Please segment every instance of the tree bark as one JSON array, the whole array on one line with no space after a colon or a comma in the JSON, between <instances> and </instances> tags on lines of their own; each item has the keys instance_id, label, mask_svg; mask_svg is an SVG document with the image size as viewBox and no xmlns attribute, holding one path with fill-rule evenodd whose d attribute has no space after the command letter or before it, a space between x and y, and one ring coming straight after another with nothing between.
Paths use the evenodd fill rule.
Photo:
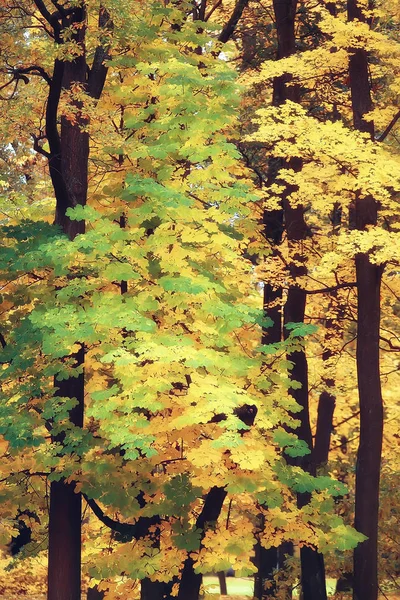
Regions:
<instances>
[{"instance_id":1,"label":"tree bark","mask_svg":"<svg viewBox=\"0 0 400 600\"><path fill-rule=\"evenodd\" d=\"M368 253L359 253L355 260L358 301L357 316L357 348L356 352L360 413L360 437L356 467L355 528L369 538L357 546L354 552L354 581L353 596L354 600L377 600L379 588L378 583L378 540L379 494L383 425L383 406L380 377L379 346L380 320L380 290L383 266L371 263ZM368 133L374 140L374 123L364 119L366 113L372 109L367 51L361 47L351 52L349 68L354 127L359 130ZM376 201L370 196L363 197L359 192L355 201L355 226L360 231L377 224L378 208ZM348 0L348 20L365 20L357 0Z\"/></svg>"},{"instance_id":2,"label":"tree bark","mask_svg":"<svg viewBox=\"0 0 400 600\"><path fill-rule=\"evenodd\" d=\"M206 531L206 527L208 523L217 521L221 511L227 493L224 488L218 487L213 487L207 495L202 511L196 522L196 528L201 530L201 542L203 539ZM184 563L178 595L178 600L198 600L202 578L202 574L194 572L194 561L192 557L188 556Z\"/></svg>"},{"instance_id":3,"label":"tree bark","mask_svg":"<svg viewBox=\"0 0 400 600\"><path fill-rule=\"evenodd\" d=\"M333 424L333 418L336 400L335 396L329 390L324 390L320 395L318 404L317 423L313 456L313 460L317 468L328 461L331 435Z\"/></svg>"},{"instance_id":4,"label":"tree bark","mask_svg":"<svg viewBox=\"0 0 400 600\"><path fill-rule=\"evenodd\" d=\"M84 221L73 221L66 215L68 208L86 204L88 183L89 137L84 127L89 123L83 113L82 103L70 98L75 110L74 121L64 114L61 118L61 127L59 131L59 103L62 90L72 94L74 86L80 86L84 91L88 91L88 68L85 52L86 18L86 6L78 3L67 15L62 11L50 14L40 0L35 0L36 7L53 30L55 43L63 44L63 31L70 26L73 39L80 51L74 60L55 59L46 108L46 136L49 144L48 163L56 200L55 222L72 241L77 234L85 231ZM48 600L81 600L81 493L75 493L75 485L62 479L51 483L50 490L48 584ZM56 396L77 399L77 405L70 411L69 420L75 427L83 427L84 407L84 349L83 341L80 350L74 355L75 367L82 367L82 373L77 377L72 377L60 382L55 379ZM107 69L99 58L100 53L96 50L97 60L90 73L92 87L89 91L94 98L98 98L104 85ZM63 443L65 436L62 432L51 436L54 442ZM100 18L99 25L104 25Z\"/></svg>"},{"instance_id":5,"label":"tree bark","mask_svg":"<svg viewBox=\"0 0 400 600\"><path fill-rule=\"evenodd\" d=\"M263 219L265 226L265 235L273 247L280 243L285 226L289 243L294 249L296 244L308 236L308 229L304 220L304 210L302 206L292 208L286 197L292 192L288 186L282 200L282 209L278 211L265 211ZM301 423L296 432L300 439L304 440L312 451L312 436L309 416L307 359L304 351L297 351L287 357L293 363L292 378L301 383L302 388L290 392L303 409L298 417ZM291 56L296 52L295 22L297 0L274 0L273 5L276 25L278 46L277 57L279 59ZM323 557L316 550L305 548L301 550L302 582L304 600L326 600L325 577ZM284 309L284 323L304 321L306 298L305 291L296 284L296 278L306 274L306 267L300 254L296 253L290 267L291 275L294 282L290 287ZM266 283L264 287L264 311L274 322L270 335L268 328L263 336L263 343L276 342L288 336L288 332L282 332L282 316L279 309L278 303L282 296L282 288L275 289ZM273 104L277 106L288 100L300 102L300 91L298 86L289 86L290 76L284 75L273 80ZM268 598L274 590L264 590L263 581L272 578L271 565L268 565L269 572L257 573L255 579L255 596L259 598ZM311 457L305 457L300 461L302 468L310 472L315 472ZM290 167L297 171L301 169L301 161L291 161ZM304 505L308 500L307 496L299 494L298 505ZM260 560L260 565L264 570L268 563ZM260 556L262 550L258 548L256 555ZM298 260L301 266L295 266Z\"/></svg>"},{"instance_id":6,"label":"tree bark","mask_svg":"<svg viewBox=\"0 0 400 600\"><path fill-rule=\"evenodd\" d=\"M304 322L306 302L306 293L296 282L297 278L307 274L307 270L303 256L296 248L299 242L305 239L309 233L304 218L304 210L302 206L292 207L287 199L291 191L289 186L283 199L283 208L284 220L288 243L292 246L294 254L293 259L289 267L293 283L289 288L284 310L284 323L294 322L299 323ZM308 368L305 350L290 353L288 358L293 364L291 375L292 379L302 384L300 389L292 390L291 394L303 409L299 414L300 425L296 432L299 438L305 441L312 453L301 458L297 463L306 471L315 474L315 469L312 457L313 444L309 413L308 382ZM300 553L301 561L301 581L304 600L326 600L325 574L323 557L316 549L308 548L302 548ZM295 53L296 49L295 28L295 20L297 5L297 0L274 0L273 4L277 29L278 47L278 58L288 57ZM300 103L300 90L298 86L289 86L290 76L284 75L274 80L273 93L273 103L278 105L288 100ZM293 158L289 166L296 171L301 170L301 161ZM299 494L298 501L300 507L309 501L308 495ZM288 338L288 332L284 330L284 337Z\"/></svg>"},{"instance_id":7,"label":"tree bark","mask_svg":"<svg viewBox=\"0 0 400 600\"><path fill-rule=\"evenodd\" d=\"M88 588L87 595L87 600L104 600L105 593L103 591L99 590L97 585Z\"/></svg>"},{"instance_id":8,"label":"tree bark","mask_svg":"<svg viewBox=\"0 0 400 600\"><path fill-rule=\"evenodd\" d=\"M88 178L89 134L81 129L86 123L78 113L76 122L72 122L64 115L61 120L61 133L59 137L56 120L61 87L70 92L73 82L85 86L87 69L84 47L86 12L84 6L75 8L72 18L73 23L78 25L75 40L82 50L82 54L74 60L62 64L57 58L53 72L58 74L56 81L52 83L50 94L54 94L54 104L51 114L51 121L47 122L47 134L53 141L54 154L51 147L50 167L56 198L56 207L55 222L72 241L78 233L83 233L85 228L84 221L71 221L66 214L67 208L86 204ZM51 483L50 492L48 580L47 600L81 600L81 493L75 493L75 483L67 483L63 479ZM55 378L55 385L58 396L77 399L77 404L70 412L69 418L71 423L78 427L83 427L84 400L84 373L60 382ZM76 368L84 365L84 346L74 357ZM59 434L54 439L62 444L64 436ZM54 165L62 171L54 173Z\"/></svg>"},{"instance_id":9,"label":"tree bark","mask_svg":"<svg viewBox=\"0 0 400 600\"><path fill-rule=\"evenodd\" d=\"M221 571L217 573L218 579L219 580L220 592L221 595L227 595L227 587L226 576L224 571Z\"/></svg>"}]
</instances>

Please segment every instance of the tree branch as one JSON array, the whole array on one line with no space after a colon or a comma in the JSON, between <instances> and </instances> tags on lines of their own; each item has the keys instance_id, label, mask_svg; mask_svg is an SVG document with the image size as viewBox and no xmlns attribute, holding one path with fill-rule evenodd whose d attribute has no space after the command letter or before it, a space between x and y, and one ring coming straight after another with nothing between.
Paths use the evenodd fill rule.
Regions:
<instances>
[{"instance_id":1,"label":"tree branch","mask_svg":"<svg viewBox=\"0 0 400 600\"><path fill-rule=\"evenodd\" d=\"M45 4L42 0L34 0L34 3L42 16L49 23L53 29L55 36L56 42L61 43L61 26L56 16L58 15L50 13Z\"/></svg>"},{"instance_id":2,"label":"tree branch","mask_svg":"<svg viewBox=\"0 0 400 600\"><path fill-rule=\"evenodd\" d=\"M96 49L91 69L89 73L88 88L88 92L91 97L95 99L99 99L103 89L107 74L108 68L104 63L105 60L110 58L109 51L109 46L105 45L99 45ZM114 25L106 8L100 5L99 16L99 20L98 22L99 28L104 28L110 32L114 29Z\"/></svg>"},{"instance_id":3,"label":"tree branch","mask_svg":"<svg viewBox=\"0 0 400 600\"><path fill-rule=\"evenodd\" d=\"M3 349L5 348L7 344L5 339L2 333L0 331L0 343Z\"/></svg>"},{"instance_id":4,"label":"tree branch","mask_svg":"<svg viewBox=\"0 0 400 600\"><path fill-rule=\"evenodd\" d=\"M30 74L40 76L51 86L51 78L45 70L45 69L40 66L33 65L25 68L14 68L11 72L16 79L21 78L27 83L29 80L26 81L26 78L22 75Z\"/></svg>"},{"instance_id":5,"label":"tree branch","mask_svg":"<svg viewBox=\"0 0 400 600\"><path fill-rule=\"evenodd\" d=\"M45 136L41 136L39 137L34 134L30 134L33 139L33 149L38 153L44 156L48 159L49 159L51 158L51 154L42 148L39 144L40 140L45 138Z\"/></svg>"},{"instance_id":6,"label":"tree branch","mask_svg":"<svg viewBox=\"0 0 400 600\"><path fill-rule=\"evenodd\" d=\"M227 22L224 26L217 40L225 44L233 34L240 19L244 10L248 4L249 0L238 0L235 6L231 16Z\"/></svg>"},{"instance_id":7,"label":"tree branch","mask_svg":"<svg viewBox=\"0 0 400 600\"><path fill-rule=\"evenodd\" d=\"M205 16L204 21L208 21L216 9L222 4L222 0L217 0L217 2L213 5L209 11Z\"/></svg>"},{"instance_id":8,"label":"tree branch","mask_svg":"<svg viewBox=\"0 0 400 600\"><path fill-rule=\"evenodd\" d=\"M354 282L350 282L348 283L344 283L333 286L331 286L324 288L313 290L305 290L305 293L308 295L326 293L332 292L341 289L348 288L352 288L356 287L356 283Z\"/></svg>"},{"instance_id":9,"label":"tree branch","mask_svg":"<svg viewBox=\"0 0 400 600\"><path fill-rule=\"evenodd\" d=\"M393 118L392 120L384 131L377 139L378 142L383 142L389 134L400 118L400 110Z\"/></svg>"},{"instance_id":10,"label":"tree branch","mask_svg":"<svg viewBox=\"0 0 400 600\"><path fill-rule=\"evenodd\" d=\"M134 523L127 523L118 521L108 517L96 502L95 500L88 498L86 494L82 494L88 505L99 520L105 525L112 530L122 534L131 536L136 539L142 538L149 533L149 528L154 525L159 521L159 517L155 516L151 517L141 517Z\"/></svg>"}]
</instances>

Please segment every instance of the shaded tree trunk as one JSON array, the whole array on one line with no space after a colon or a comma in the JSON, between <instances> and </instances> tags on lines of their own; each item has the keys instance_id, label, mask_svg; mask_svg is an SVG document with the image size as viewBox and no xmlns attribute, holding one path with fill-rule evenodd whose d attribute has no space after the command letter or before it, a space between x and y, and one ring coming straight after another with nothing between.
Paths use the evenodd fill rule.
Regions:
<instances>
[{"instance_id":1,"label":"shaded tree trunk","mask_svg":"<svg viewBox=\"0 0 400 600\"><path fill-rule=\"evenodd\" d=\"M333 424L333 418L336 400L335 396L329 391L325 390L320 394L318 406L317 423L313 458L316 468L324 464L328 461L331 435Z\"/></svg>"},{"instance_id":2,"label":"shaded tree trunk","mask_svg":"<svg viewBox=\"0 0 400 600\"><path fill-rule=\"evenodd\" d=\"M276 590L275 585L265 585L273 580L273 570L283 567L283 563L280 559L281 554L278 548L264 549L259 541L255 548L256 563L257 571L254 578L254 596L261 600L272 597ZM278 0L274 0L274 7L277 35L277 59L287 57L295 52L295 35L294 28L297 0L286 0L282 2ZM282 340L283 332L282 297L282 287L265 281L263 292L263 303L264 315L272 321L271 327L263 328L262 335L262 344L278 343ZM265 210L263 214L264 236L274 255L282 240L284 229L284 213L283 207L278 210ZM298 94L297 88L287 88L288 77L284 75L274 79L273 84L273 104L278 105L282 103L292 95ZM275 182L277 171L281 165L270 163L268 181Z\"/></svg>"},{"instance_id":3,"label":"shaded tree trunk","mask_svg":"<svg viewBox=\"0 0 400 600\"><path fill-rule=\"evenodd\" d=\"M227 493L224 488L217 487L213 487L207 495L203 508L196 522L196 527L202 531L201 540L203 540L206 530L207 524L218 520ZM194 572L194 561L189 555L184 563L178 595L178 600L198 600L202 578L202 574Z\"/></svg>"},{"instance_id":4,"label":"shaded tree trunk","mask_svg":"<svg viewBox=\"0 0 400 600\"><path fill-rule=\"evenodd\" d=\"M68 13L61 11L51 14L41 0L35 0L36 7L52 30L55 43L59 45L64 43L64 30L70 28L71 38L81 51L74 60L55 59L52 78L49 82L49 90L46 107L46 135L49 146L49 153L36 146L36 150L48 157L49 170L56 198L55 222L72 241L77 234L85 231L84 221L71 221L67 215L68 208L86 204L88 181L89 137L84 128L88 121L82 110L82 103L71 98L74 109L74 122L61 115L61 126L59 130L59 102L63 88L67 93L77 85L97 99L101 95L107 71L100 56L105 54L102 48L96 49L94 62L91 69L87 66L85 49L86 21L87 17L85 5L79 3L69 8ZM81 493L75 493L75 485L62 480L50 483L48 587L48 600L81 600ZM76 398L77 404L69 413L70 424L83 428L84 408L84 346L81 340L81 348L73 357L76 367L82 367L80 376L60 381L55 376L54 385L57 397ZM104 9L100 9L99 27L108 24L108 15ZM63 443L65 435L62 431L51 436L54 442ZM50 428L57 424L49 423Z\"/></svg>"},{"instance_id":5,"label":"shaded tree trunk","mask_svg":"<svg viewBox=\"0 0 400 600\"><path fill-rule=\"evenodd\" d=\"M220 592L221 595L227 595L227 587L226 576L224 571L221 571L217 573L218 579L219 580Z\"/></svg>"},{"instance_id":6,"label":"shaded tree trunk","mask_svg":"<svg viewBox=\"0 0 400 600\"><path fill-rule=\"evenodd\" d=\"M298 249L298 244L310 234L304 219L304 210L302 206L292 207L286 197L293 191L288 186L283 201L283 210L285 227L289 245L293 251L293 258L289 268L293 283L289 288L284 310L284 324L292 322L300 323L304 321L306 302L306 292L296 284L296 279L306 274L307 270L302 253ZM292 390L291 394L303 409L297 417L300 421L300 425L296 432L299 438L305 441L312 452L313 444L309 413L308 382L308 368L305 350L290 353L288 358L293 364L291 375L293 379L301 384L301 389ZM326 600L325 572L323 556L314 549L310 548L302 548L300 553L301 561L301 581L304 600ZM278 58L283 58L294 54L296 50L295 29L295 20L297 5L297 0L274 0L273 4L276 22L278 42ZM276 105L288 100L300 103L300 91L298 86L288 86L289 76L284 75L274 80L273 101ZM304 470L314 474L315 469L312 453L297 461ZM301 161L297 159L292 159L289 166L296 171L300 171L302 166ZM305 494L299 494L298 503L300 507L305 505L309 500L309 496ZM284 337L288 337L288 332L284 331Z\"/></svg>"},{"instance_id":7,"label":"shaded tree trunk","mask_svg":"<svg viewBox=\"0 0 400 600\"><path fill-rule=\"evenodd\" d=\"M256 567L258 569L254 579L254 595L256 599L261 599L274 597L276 590L276 586L273 577L274 572L279 566L279 561L278 548L274 547L266 549L258 542L255 549L256 554L255 561Z\"/></svg>"},{"instance_id":8,"label":"shaded tree trunk","mask_svg":"<svg viewBox=\"0 0 400 600\"><path fill-rule=\"evenodd\" d=\"M81 600L81 493L75 493L75 484L66 482L62 479L51 483L50 493L48 578L48 600ZM83 221L71 221L66 214L67 208L86 204L88 177L89 139L87 133L81 130L83 123L79 116L74 124L65 117L61 118L61 134L58 138L57 123L47 122L47 135L55 139L58 153L53 159L62 172L55 175L63 180L55 185L56 199L56 209L55 222L72 241L78 233L83 233L85 226ZM84 51L84 43L86 14L84 7L77 7L73 16L73 22L80 25L75 35L77 44L81 46L83 53L73 61L60 65L60 61L56 61L54 71L62 70L62 79L56 81L58 88L54 97L56 105L62 88L69 90L74 82L80 83L84 86L86 82L86 61ZM77 377L73 377L59 382L56 377L54 382L58 397L76 398L78 404L69 413L70 422L77 427L83 427L84 407L84 372ZM80 350L74 357L76 367L84 367L84 350L83 345ZM54 440L63 443L64 434L59 434Z\"/></svg>"},{"instance_id":9,"label":"shaded tree trunk","mask_svg":"<svg viewBox=\"0 0 400 600\"><path fill-rule=\"evenodd\" d=\"M172 588L172 582L170 583L161 582L157 581L153 581L148 578L144 578L141 582L141 589L140 600L172 600L171 594Z\"/></svg>"},{"instance_id":10,"label":"shaded tree trunk","mask_svg":"<svg viewBox=\"0 0 400 600\"><path fill-rule=\"evenodd\" d=\"M296 251L296 244L307 237L308 229L304 220L304 211L302 205L292 209L286 197L293 191L288 186L282 200L282 209L278 211L264 211L265 235L271 245L279 244L285 227L289 243L295 252L290 268L293 283L289 289L284 311L284 323L304 321L306 298L305 290L296 285L296 278L306 274L307 270L302 255ZM298 390L292 390L292 395L303 409L299 416L301 424L296 432L300 439L304 440L312 451L312 436L309 415L308 390L308 369L305 351L297 351L287 357L293 363L292 378L300 383L302 387ZM273 5L276 24L278 47L277 59L281 59L292 55L296 52L295 23L297 0L274 0ZM304 600L326 600L325 575L323 557L315 550L307 548L301 550L302 582ZM276 342L288 336L288 332L282 332L282 316L278 310L277 304L282 297L282 289L274 289L267 283L264 288L264 311L275 322L272 329L265 332L266 339L263 343ZM273 81L273 104L278 105L288 100L300 102L300 91L298 86L287 86L291 76L283 75ZM265 591L263 582L272 578L272 562L279 566L279 551L275 558L271 553L271 562L259 560L259 571L255 578L255 597L266 598L273 594L273 588ZM310 472L315 472L312 459L304 458L301 462L301 467ZM293 160L289 166L298 172L301 168L301 161ZM299 506L306 504L309 499L307 495L298 495ZM255 552L260 558L262 551L259 547Z\"/></svg>"},{"instance_id":11,"label":"shaded tree trunk","mask_svg":"<svg viewBox=\"0 0 400 600\"><path fill-rule=\"evenodd\" d=\"M380 377L379 350L380 316L380 290L383 266L371 263L368 253L360 253L355 258L358 300L357 315L357 348L356 352L360 413L360 441L357 455L356 472L355 525L357 530L366 535L368 539L357 546L354 552L354 600L378 600L378 538L379 492L383 427L383 407ZM367 51L359 47L351 53L349 67L354 126L358 130L369 133L374 140L374 124L370 121L365 121L364 115L372 109ZM358 230L363 231L369 226L377 223L378 205L371 196L362 197L358 192L355 202L355 225ZM350 21L356 19L366 21L356 0L348 0L348 17Z\"/></svg>"},{"instance_id":12,"label":"shaded tree trunk","mask_svg":"<svg viewBox=\"0 0 400 600\"><path fill-rule=\"evenodd\" d=\"M87 600L104 600L105 593L103 591L99 590L97 585L88 588L87 595Z\"/></svg>"},{"instance_id":13,"label":"shaded tree trunk","mask_svg":"<svg viewBox=\"0 0 400 600\"><path fill-rule=\"evenodd\" d=\"M314 475L316 471L313 453L313 443L309 412L308 377L308 366L305 350L299 350L287 355L293 366L290 377L301 384L301 388L290 390L291 395L302 408L297 417L300 421L300 426L295 430L299 438L307 443L311 453L297 459L296 463L306 471ZM308 547L302 547L300 551L301 567L301 586L304 600L327 600L324 561L323 556L315 549ZM306 302L306 291L295 284L289 288L284 313L285 324L290 322L299 323L304 322ZM303 207L299 206L295 208L290 207L289 203L285 201L285 217L286 227L289 244L301 241L307 236L307 227L304 220ZM295 251L290 268L292 277L295 283L297 277L305 275L307 271L303 256ZM298 507L302 507L308 503L310 498L309 494L298 494ZM300 165L293 164L292 167L299 169ZM289 336L289 332L285 330L285 337Z\"/></svg>"}]
</instances>

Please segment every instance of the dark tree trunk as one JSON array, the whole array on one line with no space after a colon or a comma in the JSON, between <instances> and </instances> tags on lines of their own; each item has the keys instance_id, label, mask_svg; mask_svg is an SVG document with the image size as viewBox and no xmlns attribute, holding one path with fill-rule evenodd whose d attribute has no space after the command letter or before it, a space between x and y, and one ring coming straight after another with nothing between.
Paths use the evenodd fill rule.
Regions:
<instances>
[{"instance_id":1,"label":"dark tree trunk","mask_svg":"<svg viewBox=\"0 0 400 600\"><path fill-rule=\"evenodd\" d=\"M356 474L355 525L357 530L366 535L368 539L357 546L354 552L354 600L378 600L378 574L377 570L378 550L379 491L383 425L383 408L380 381L379 356L380 301L381 267L370 263L368 256L359 254L356 258L356 271L358 290L357 370L360 407L360 441L357 455ZM360 219L364 216L365 206L358 209Z\"/></svg>"},{"instance_id":2,"label":"dark tree trunk","mask_svg":"<svg viewBox=\"0 0 400 600\"><path fill-rule=\"evenodd\" d=\"M66 213L67 209L86 204L87 197L88 177L89 135L83 129L88 123L86 118L81 114L82 105L78 102L72 102L77 112L73 121L66 116L61 117L61 171L67 192L67 197L57 201L55 221L72 240L79 233L83 233L85 229L84 221L70 220ZM86 30L84 25L86 18L85 9L81 7L76 9L75 23L80 25L74 37L76 42L82 50L82 54L74 60L65 62L62 83L62 87L66 90L71 90L73 85L79 84L85 91L87 87L87 68L84 43Z\"/></svg>"},{"instance_id":3,"label":"dark tree trunk","mask_svg":"<svg viewBox=\"0 0 400 600\"><path fill-rule=\"evenodd\" d=\"M276 586L273 577L274 570L276 570L279 566L278 548L274 547L267 549L258 544L256 546L256 556L255 560L258 571L255 575L254 590L254 597L261 600L268 598L274 597L276 590Z\"/></svg>"},{"instance_id":4,"label":"dark tree trunk","mask_svg":"<svg viewBox=\"0 0 400 600\"><path fill-rule=\"evenodd\" d=\"M81 493L75 493L75 483L66 483L62 478L61 480L51 482L50 493L48 569L48 600L80 600L81 590ZM57 396L76 398L77 404L70 412L70 421L77 427L83 427L84 391L84 375L82 372L78 377L60 381L55 380L55 385L58 389ZM84 357L84 347L74 356L76 365L83 365ZM54 441L63 443L64 435L60 434L54 437Z\"/></svg>"},{"instance_id":5,"label":"dark tree trunk","mask_svg":"<svg viewBox=\"0 0 400 600\"><path fill-rule=\"evenodd\" d=\"M71 61L55 60L46 107L46 134L50 150L48 154L49 170L56 198L55 222L72 241L78 233L83 233L85 229L84 221L70 220L66 213L69 208L86 204L88 179L89 137L84 128L88 123L82 112L83 104L72 99L75 111L73 122L65 116L61 116L61 127L59 132L59 102L62 89L69 93L76 84L86 91L89 71L85 54L86 14L85 6L78 3L70 12L68 17L61 13L50 14L40 0L35 0L36 6L53 30L55 42L61 46L63 42L63 31L70 26L73 40L81 50L80 56ZM81 600L81 494L75 492L75 485L62 480L51 483L50 492L48 587L48 600ZM56 393L59 397L76 398L77 404L69 413L70 422L77 427L83 427L84 399L84 349L82 340L81 349L74 355L75 367L82 367L82 374L62 381L55 380ZM91 70L92 97L97 98L101 93L107 70L98 60ZM57 432L51 438L63 444L65 434Z\"/></svg>"},{"instance_id":6,"label":"dark tree trunk","mask_svg":"<svg viewBox=\"0 0 400 600\"><path fill-rule=\"evenodd\" d=\"M331 435L333 424L333 418L336 400L334 395L329 391L325 390L320 394L318 406L317 423L313 456L313 460L317 468L328 461Z\"/></svg>"},{"instance_id":7,"label":"dark tree trunk","mask_svg":"<svg viewBox=\"0 0 400 600\"><path fill-rule=\"evenodd\" d=\"M295 35L294 28L297 0L286 0L282 2L278 0L274 0L274 7L277 35L277 59L287 57L295 52ZM282 287L264 281L263 300L264 315L272 321L272 325L262 330L262 344L271 344L281 342L283 335L282 294ZM258 541L255 550L257 572L254 578L254 597L260 599L271 598L276 590L274 585L266 587L266 583L273 581L273 570L283 567L283 562L279 560L280 554L278 548L264 549ZM264 236L274 255L281 242L284 230L284 224L283 207L278 210L265 210L263 216ZM273 104L278 105L283 103L292 93L297 94L297 87L290 90L286 85L289 77L285 76L274 79L273 88ZM275 181L277 168L282 165L271 165L270 165L269 181Z\"/></svg>"},{"instance_id":8,"label":"dark tree trunk","mask_svg":"<svg viewBox=\"0 0 400 600\"><path fill-rule=\"evenodd\" d=\"M221 595L227 595L227 587L226 576L224 571L221 571L217 573L217 574L219 582L220 592Z\"/></svg>"},{"instance_id":9,"label":"dark tree trunk","mask_svg":"<svg viewBox=\"0 0 400 600\"><path fill-rule=\"evenodd\" d=\"M356 474L355 528L369 538L357 546L354 552L354 600L378 600L378 538L379 494L383 425L383 407L380 378L379 349L380 319L380 290L383 267L371 263L367 253L359 254L355 258L358 300L357 319L357 370L360 410L360 441L357 455ZM374 140L374 122L364 120L364 115L372 109L367 52L363 49L355 49L351 54L349 67L354 125L356 129L369 133ZM378 206L371 196L363 197L358 193L355 202L355 224L358 230L364 230L370 225L377 225ZM365 20L356 0L348 0L348 20Z\"/></svg>"},{"instance_id":10,"label":"dark tree trunk","mask_svg":"<svg viewBox=\"0 0 400 600\"><path fill-rule=\"evenodd\" d=\"M81 531L80 527L81 513L81 495L75 493L73 483L68 484L62 480L51 483L50 494L49 535L48 593L48 600L80 600L81 594Z\"/></svg>"},{"instance_id":11,"label":"dark tree trunk","mask_svg":"<svg viewBox=\"0 0 400 600\"><path fill-rule=\"evenodd\" d=\"M327 598L324 561L323 555L312 548L304 546L300 549L301 563L301 583L303 599L322 600Z\"/></svg>"},{"instance_id":12,"label":"dark tree trunk","mask_svg":"<svg viewBox=\"0 0 400 600\"><path fill-rule=\"evenodd\" d=\"M99 590L97 585L88 588L87 595L87 600L104 600L105 593L103 591Z\"/></svg>"},{"instance_id":13,"label":"dark tree trunk","mask_svg":"<svg viewBox=\"0 0 400 600\"><path fill-rule=\"evenodd\" d=\"M171 594L172 588L172 584L157 581L153 581L148 578L144 578L146 579L141 580L141 591L140 600L172 600Z\"/></svg>"},{"instance_id":14,"label":"dark tree trunk","mask_svg":"<svg viewBox=\"0 0 400 600\"><path fill-rule=\"evenodd\" d=\"M296 279L306 274L307 270L302 253L297 250L298 243L306 238L309 233L304 218L304 210L302 206L292 207L286 197L292 190L288 187L283 202L284 220L288 241L294 251L293 259L289 267L293 283L289 288L287 299L284 310L284 324L292 322L299 323L304 322L306 299L306 292L296 284ZM299 414L300 426L295 432L301 440L305 441L312 452L296 462L305 470L314 474L315 468L312 457L313 444L309 413L308 382L308 368L305 350L290 353L288 358L293 364L291 377L302 385L300 389L292 390L291 394L303 409ZM326 600L325 570L323 557L316 549L308 548L302 548L300 553L301 559L301 581L304 600ZM296 0L273 0L278 40L278 57L283 58L291 55L296 51L295 29L294 25L297 5ZM273 102L278 105L288 99L296 102L300 102L300 91L298 86L287 86L290 79L284 75L274 80ZM308 495L299 494L298 501L299 506L305 505L309 499ZM297 171L301 170L301 161L292 159L290 167ZM288 332L284 330L284 337L288 337Z\"/></svg>"},{"instance_id":15,"label":"dark tree trunk","mask_svg":"<svg viewBox=\"0 0 400 600\"><path fill-rule=\"evenodd\" d=\"M208 523L216 522L220 514L227 493L224 488L214 487L208 493L201 513L196 522L196 528L202 531L201 542L204 537ZM185 561L180 583L178 595L178 600L198 600L202 578L202 574L194 572L194 561L189 555Z\"/></svg>"},{"instance_id":16,"label":"dark tree trunk","mask_svg":"<svg viewBox=\"0 0 400 600\"><path fill-rule=\"evenodd\" d=\"M313 453L313 443L309 412L308 381L308 366L305 350L299 350L288 355L288 359L294 364L290 376L302 385L300 389L292 389L290 393L303 410L296 416L300 421L300 426L295 430L299 438L307 443L311 453L296 460L296 464L315 476L316 471ZM301 566L301 586L304 600L327 600L325 577L324 560L322 555L315 549L308 547L302 547L300 552ZM287 301L285 305L284 318L285 324L290 322L299 323L304 322L306 302L306 292L295 284L289 287ZM285 217L286 227L289 244L295 244L307 237L307 228L304 219L303 210L301 206L294 208L290 207L289 203L285 201ZM297 277L305 275L307 271L303 256L294 250L294 259L290 266L291 275L295 282ZM309 502L309 494L298 494L298 506L302 507ZM285 330L285 337L289 336L289 332ZM297 170L300 165L293 165Z\"/></svg>"},{"instance_id":17,"label":"dark tree trunk","mask_svg":"<svg viewBox=\"0 0 400 600\"><path fill-rule=\"evenodd\" d=\"M304 220L303 206L292 208L286 198L292 190L288 187L282 200L282 209L278 211L268 211L264 212L265 235L271 245L280 244L284 226L289 240L294 250L297 243L307 237L308 229ZM292 394L303 410L297 417L302 422L296 432L300 439L304 440L312 451L312 436L309 417L307 359L304 351L293 352L288 358L293 362L292 378L303 385L299 390L292 390ZM289 57L296 52L295 23L297 0L274 0L273 4L276 24L278 48L277 59ZM323 557L315 550L307 548L301 550L302 576L304 600L326 600L325 577ZM295 251L295 256L289 270L294 282L289 289L284 311L284 322L304 322L306 295L303 289L296 285L296 278L307 273L306 267L303 263L303 257ZM282 296L282 289L274 289L267 283L264 288L264 306L267 314L274 322L270 336L268 328L263 336L263 343L280 341L282 337L282 316L279 309L278 303ZM298 86L287 86L291 76L284 75L275 79L273 85L273 104L278 105L288 100L300 102L300 91ZM270 593L262 590L264 581L272 578L271 565L260 560L263 570L258 572L255 579L255 596L259 598L267 598ZM313 461L306 457L301 462L301 467L310 472L314 472ZM291 161L290 167L298 171L301 167L301 161ZM303 494L298 500L300 506L305 504L309 498ZM256 553L259 557L262 550L256 548ZM283 336L287 338L288 332L283 332ZM300 261L300 267L294 264ZM278 567L280 561L278 552ZM264 571L267 567L269 572Z\"/></svg>"}]
</instances>

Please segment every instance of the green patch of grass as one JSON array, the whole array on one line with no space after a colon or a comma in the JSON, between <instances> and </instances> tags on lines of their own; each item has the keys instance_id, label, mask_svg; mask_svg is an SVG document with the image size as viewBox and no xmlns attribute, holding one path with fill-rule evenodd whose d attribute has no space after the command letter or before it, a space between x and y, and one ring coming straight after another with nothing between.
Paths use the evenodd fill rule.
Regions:
<instances>
[{"instance_id":1,"label":"green patch of grass","mask_svg":"<svg viewBox=\"0 0 400 600\"><path fill-rule=\"evenodd\" d=\"M251 578L246 578L226 577L228 596L232 596L253 597L254 580ZM215 576L206 576L202 578L206 594L205 597L212 598L219 598L219 579Z\"/></svg>"},{"instance_id":2,"label":"green patch of grass","mask_svg":"<svg viewBox=\"0 0 400 600\"><path fill-rule=\"evenodd\" d=\"M233 597L249 598L253 598L254 581L253 578L226 577L228 596ZM203 576L203 583L205 591L204 599L215 600L220 598L219 579L215 576ZM336 584L336 579L327 578L327 591L328 595L334 595ZM294 592L294 597L298 596L298 588Z\"/></svg>"}]
</instances>

